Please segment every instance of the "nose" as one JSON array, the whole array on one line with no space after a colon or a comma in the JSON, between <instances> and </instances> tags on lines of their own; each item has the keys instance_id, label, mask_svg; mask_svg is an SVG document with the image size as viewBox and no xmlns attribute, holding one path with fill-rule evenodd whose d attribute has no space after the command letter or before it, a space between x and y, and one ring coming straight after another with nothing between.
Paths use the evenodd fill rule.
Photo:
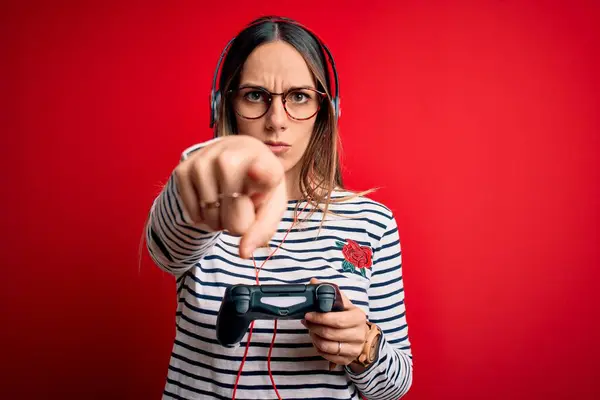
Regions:
<instances>
[{"instance_id":1,"label":"nose","mask_svg":"<svg viewBox=\"0 0 600 400\"><path fill-rule=\"evenodd\" d=\"M266 117L266 126L268 130L273 131L282 131L287 129L289 121L281 96L273 96L272 104L271 104Z\"/></svg>"}]
</instances>

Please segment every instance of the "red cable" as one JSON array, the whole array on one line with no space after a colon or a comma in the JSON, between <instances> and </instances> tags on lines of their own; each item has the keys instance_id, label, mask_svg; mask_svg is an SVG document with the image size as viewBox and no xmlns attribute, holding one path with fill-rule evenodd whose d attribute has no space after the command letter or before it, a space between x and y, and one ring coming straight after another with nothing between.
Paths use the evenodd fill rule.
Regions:
<instances>
[{"instance_id":1,"label":"red cable","mask_svg":"<svg viewBox=\"0 0 600 400\"><path fill-rule=\"evenodd\" d=\"M260 285L259 274L265 264L276 252L283 244L292 228L294 227L297 222L297 215L295 215L294 220L284 236L281 242L277 247L263 262L260 267L257 267L256 262L253 255L252 255L256 276L256 284ZM235 400L235 397L239 381L247 355L254 325L254 321L253 320L250 326L245 350L240 367L237 374L232 396L232 400ZM271 382L278 399L282 400L277 389L271 369L271 356L276 336L277 324L277 318L274 321L274 330L268 354L268 371ZM301 212L305 210L309 203L307 203Z\"/></svg>"},{"instance_id":2,"label":"red cable","mask_svg":"<svg viewBox=\"0 0 600 400\"><path fill-rule=\"evenodd\" d=\"M277 326L277 320L274 320L274 330L271 343L270 346L268 356L268 371L271 382L278 399L282 400L281 396L280 396L275 383L274 380L271 369L271 356L276 336Z\"/></svg>"},{"instance_id":3,"label":"red cable","mask_svg":"<svg viewBox=\"0 0 600 400\"><path fill-rule=\"evenodd\" d=\"M244 364L246 359L249 348L249 344L251 339L254 323L254 321L253 320L250 326L248 337L244 354L236 379L232 396L232 400L235 400L235 396L237 391L237 388L243 367Z\"/></svg>"}]
</instances>

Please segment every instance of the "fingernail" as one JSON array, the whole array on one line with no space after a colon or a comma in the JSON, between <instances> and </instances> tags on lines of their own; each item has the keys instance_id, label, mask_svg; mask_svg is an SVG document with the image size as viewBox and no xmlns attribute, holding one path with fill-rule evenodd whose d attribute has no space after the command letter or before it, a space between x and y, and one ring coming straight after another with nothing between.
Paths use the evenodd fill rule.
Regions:
<instances>
[{"instance_id":1,"label":"fingernail","mask_svg":"<svg viewBox=\"0 0 600 400\"><path fill-rule=\"evenodd\" d=\"M312 317L311 313L306 313L305 315L305 319L309 321L313 318Z\"/></svg>"},{"instance_id":2,"label":"fingernail","mask_svg":"<svg viewBox=\"0 0 600 400\"><path fill-rule=\"evenodd\" d=\"M247 243L243 248L243 252L245 260L246 259L250 258L250 256L252 253L254 249L254 245L251 243Z\"/></svg>"}]
</instances>

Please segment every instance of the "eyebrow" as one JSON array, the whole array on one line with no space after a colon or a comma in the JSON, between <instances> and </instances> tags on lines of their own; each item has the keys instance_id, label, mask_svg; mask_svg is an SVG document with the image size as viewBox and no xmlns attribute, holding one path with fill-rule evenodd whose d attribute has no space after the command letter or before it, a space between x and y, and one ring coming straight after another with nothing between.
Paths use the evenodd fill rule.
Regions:
<instances>
[{"instance_id":1,"label":"eyebrow","mask_svg":"<svg viewBox=\"0 0 600 400\"><path fill-rule=\"evenodd\" d=\"M270 90L262 85L256 84L252 82L247 82L245 83L241 83L238 88L258 88L263 89L266 91L270 92ZM307 85L299 85L291 86L284 90L284 92L291 91L289 90L307 89L318 90L311 84Z\"/></svg>"}]
</instances>

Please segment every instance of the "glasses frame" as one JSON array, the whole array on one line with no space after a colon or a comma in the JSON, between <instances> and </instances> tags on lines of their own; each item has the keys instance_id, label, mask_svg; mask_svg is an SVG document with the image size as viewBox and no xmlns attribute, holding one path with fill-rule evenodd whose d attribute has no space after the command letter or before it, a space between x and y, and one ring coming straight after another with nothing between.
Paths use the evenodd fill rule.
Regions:
<instances>
[{"instance_id":1,"label":"glasses frame","mask_svg":"<svg viewBox=\"0 0 600 400\"><path fill-rule=\"evenodd\" d=\"M284 109L288 117L294 120L301 121L307 120L313 118L320 111L323 100L327 97L327 93L325 93L310 87L294 87L280 93L271 92L265 88L259 86L245 85L247 86L242 86L236 89L230 89L226 92L229 97L243 89L254 89L262 92L268 95L268 105L264 112L259 117L248 117L240 114L232 101L232 107L235 113L242 118L249 120L254 120L262 118L270 109L273 102L273 96L281 96ZM297 118L291 115L286 106L286 98L289 93L302 90L307 90L316 93L318 97L318 102L316 111L308 117L304 118Z\"/></svg>"}]
</instances>

